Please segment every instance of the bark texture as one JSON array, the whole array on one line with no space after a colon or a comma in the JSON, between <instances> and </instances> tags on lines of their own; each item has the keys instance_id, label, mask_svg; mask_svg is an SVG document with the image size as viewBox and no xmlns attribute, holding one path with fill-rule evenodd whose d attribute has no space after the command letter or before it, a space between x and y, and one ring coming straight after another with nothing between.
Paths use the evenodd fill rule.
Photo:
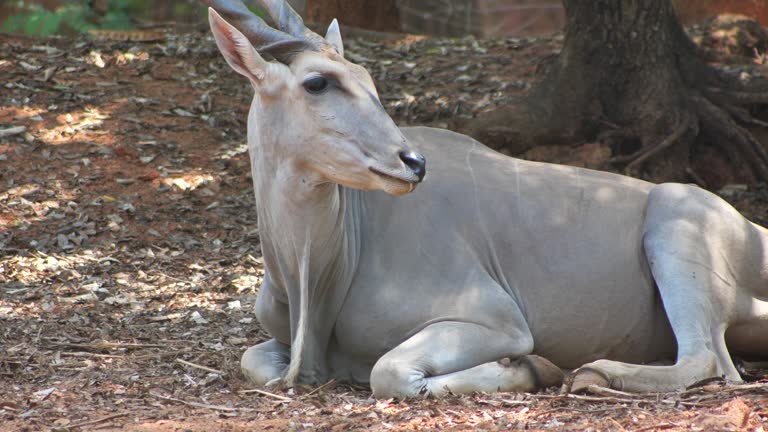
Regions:
<instances>
[{"instance_id":1,"label":"bark texture","mask_svg":"<svg viewBox=\"0 0 768 432\"><path fill-rule=\"evenodd\" d=\"M768 99L758 88L747 88L735 78L721 73L707 63L707 56L691 41L678 21L670 0L563 0L567 19L563 49L560 54L541 65L542 80L519 105L498 112L473 127L470 133L498 147L509 147L512 152L519 152L538 144L578 143L597 140L610 144L614 163L630 174L642 176L655 181L695 181L709 187L718 187L717 180L703 172L698 174L691 166L691 155L698 151L704 153L713 149L724 154L739 174L739 181L751 183L768 180L768 152L740 124L754 122L746 107Z\"/></svg>"},{"instance_id":2,"label":"bark texture","mask_svg":"<svg viewBox=\"0 0 768 432\"><path fill-rule=\"evenodd\" d=\"M401 28L400 17L395 0L360 1L356 0L306 0L305 17L307 21L326 26L336 17L343 26L350 26L370 30L392 32L399 32Z\"/></svg>"}]
</instances>

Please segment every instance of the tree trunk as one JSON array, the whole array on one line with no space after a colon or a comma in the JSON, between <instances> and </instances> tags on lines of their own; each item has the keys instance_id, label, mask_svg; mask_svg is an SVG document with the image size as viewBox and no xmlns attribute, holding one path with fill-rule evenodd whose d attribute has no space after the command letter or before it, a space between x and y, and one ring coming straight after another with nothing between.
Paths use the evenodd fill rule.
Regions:
<instances>
[{"instance_id":1,"label":"tree trunk","mask_svg":"<svg viewBox=\"0 0 768 432\"><path fill-rule=\"evenodd\" d=\"M400 18L395 0L362 1L358 0L306 0L305 17L307 21L322 25L328 25L335 17L343 25L378 31L397 32L401 30Z\"/></svg>"},{"instance_id":2,"label":"tree trunk","mask_svg":"<svg viewBox=\"0 0 768 432\"><path fill-rule=\"evenodd\" d=\"M519 106L500 111L472 129L471 133L499 147L511 146L514 153L539 144L602 142L609 144L613 154L612 163L629 173L657 181L696 181L710 187L718 187L725 180L751 183L768 180L768 151L733 119L749 122L752 118L741 106L745 95L760 97L763 93L752 93L737 78L728 76L707 65L704 53L689 39L674 13L670 0L563 0L567 21L562 52L541 67L543 78ZM729 159L737 178L718 179L693 169L691 155L709 151L703 147L715 148Z\"/></svg>"}]
</instances>

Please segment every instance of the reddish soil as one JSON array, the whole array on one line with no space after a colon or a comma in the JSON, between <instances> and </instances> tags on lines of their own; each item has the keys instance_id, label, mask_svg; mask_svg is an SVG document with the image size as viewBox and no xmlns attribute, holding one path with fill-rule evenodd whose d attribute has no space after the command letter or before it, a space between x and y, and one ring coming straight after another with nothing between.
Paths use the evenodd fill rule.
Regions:
<instances>
[{"instance_id":1,"label":"reddish soil","mask_svg":"<svg viewBox=\"0 0 768 432\"><path fill-rule=\"evenodd\" d=\"M129 430L133 431L292 430L578 430L765 430L768 426L768 383L758 370L757 382L741 386L714 383L679 393L643 395L620 394L558 395L555 389L538 394L475 395L435 400L401 402L373 400L368 389L330 383L320 388L266 394L253 391L240 375L238 361L245 348L267 338L250 312L263 273L248 162L245 152L245 118L250 96L249 86L226 67L207 34L184 34L156 43L119 42L61 39L35 40L0 35L0 128L7 135L0 138L0 431ZM444 40L413 38L383 42L348 40L349 57L369 68L380 87L383 102L398 123L450 126L457 117L471 118L507 102L530 86L538 60L559 50L559 39ZM590 143L571 148L539 149L528 157L588 166L604 162L606 149ZM768 224L768 191L735 185L722 192L753 220ZM24 126L24 132L7 134L8 128Z\"/></svg>"}]
</instances>

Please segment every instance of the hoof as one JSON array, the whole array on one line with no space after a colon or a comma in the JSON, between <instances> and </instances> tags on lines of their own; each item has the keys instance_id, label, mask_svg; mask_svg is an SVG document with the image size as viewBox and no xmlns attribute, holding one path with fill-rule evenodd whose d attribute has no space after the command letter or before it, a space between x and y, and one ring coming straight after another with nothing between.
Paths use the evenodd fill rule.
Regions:
<instances>
[{"instance_id":1,"label":"hoof","mask_svg":"<svg viewBox=\"0 0 768 432\"><path fill-rule=\"evenodd\" d=\"M561 369L546 359L536 355L526 355L525 359L534 374L537 388L546 388L563 385L565 375Z\"/></svg>"},{"instance_id":2,"label":"hoof","mask_svg":"<svg viewBox=\"0 0 768 432\"><path fill-rule=\"evenodd\" d=\"M593 369L579 369L573 373L573 375L570 381L570 385L566 384L564 387L564 392L576 393L581 392L586 392L592 385L606 388L610 388L610 381L601 373Z\"/></svg>"}]
</instances>

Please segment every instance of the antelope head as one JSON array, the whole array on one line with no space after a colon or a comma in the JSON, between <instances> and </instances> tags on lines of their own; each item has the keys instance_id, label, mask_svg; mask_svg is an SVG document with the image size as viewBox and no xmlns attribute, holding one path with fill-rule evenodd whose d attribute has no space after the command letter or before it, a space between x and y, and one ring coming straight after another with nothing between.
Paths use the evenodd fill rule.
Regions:
<instances>
[{"instance_id":1,"label":"antelope head","mask_svg":"<svg viewBox=\"0 0 768 432\"><path fill-rule=\"evenodd\" d=\"M425 175L425 158L411 150L404 136L381 105L372 78L364 68L346 60L338 23L334 19L324 38L306 28L300 16L283 0L262 0L263 5L279 29L272 28L251 12L240 1L202 0L209 5L209 23L219 49L232 69L248 79L255 91L248 124L250 147L274 144L274 148L259 150L276 152L282 160L289 160L308 173L313 182L320 184L332 182L360 190L380 190L397 195L410 193Z\"/></svg>"}]
</instances>

